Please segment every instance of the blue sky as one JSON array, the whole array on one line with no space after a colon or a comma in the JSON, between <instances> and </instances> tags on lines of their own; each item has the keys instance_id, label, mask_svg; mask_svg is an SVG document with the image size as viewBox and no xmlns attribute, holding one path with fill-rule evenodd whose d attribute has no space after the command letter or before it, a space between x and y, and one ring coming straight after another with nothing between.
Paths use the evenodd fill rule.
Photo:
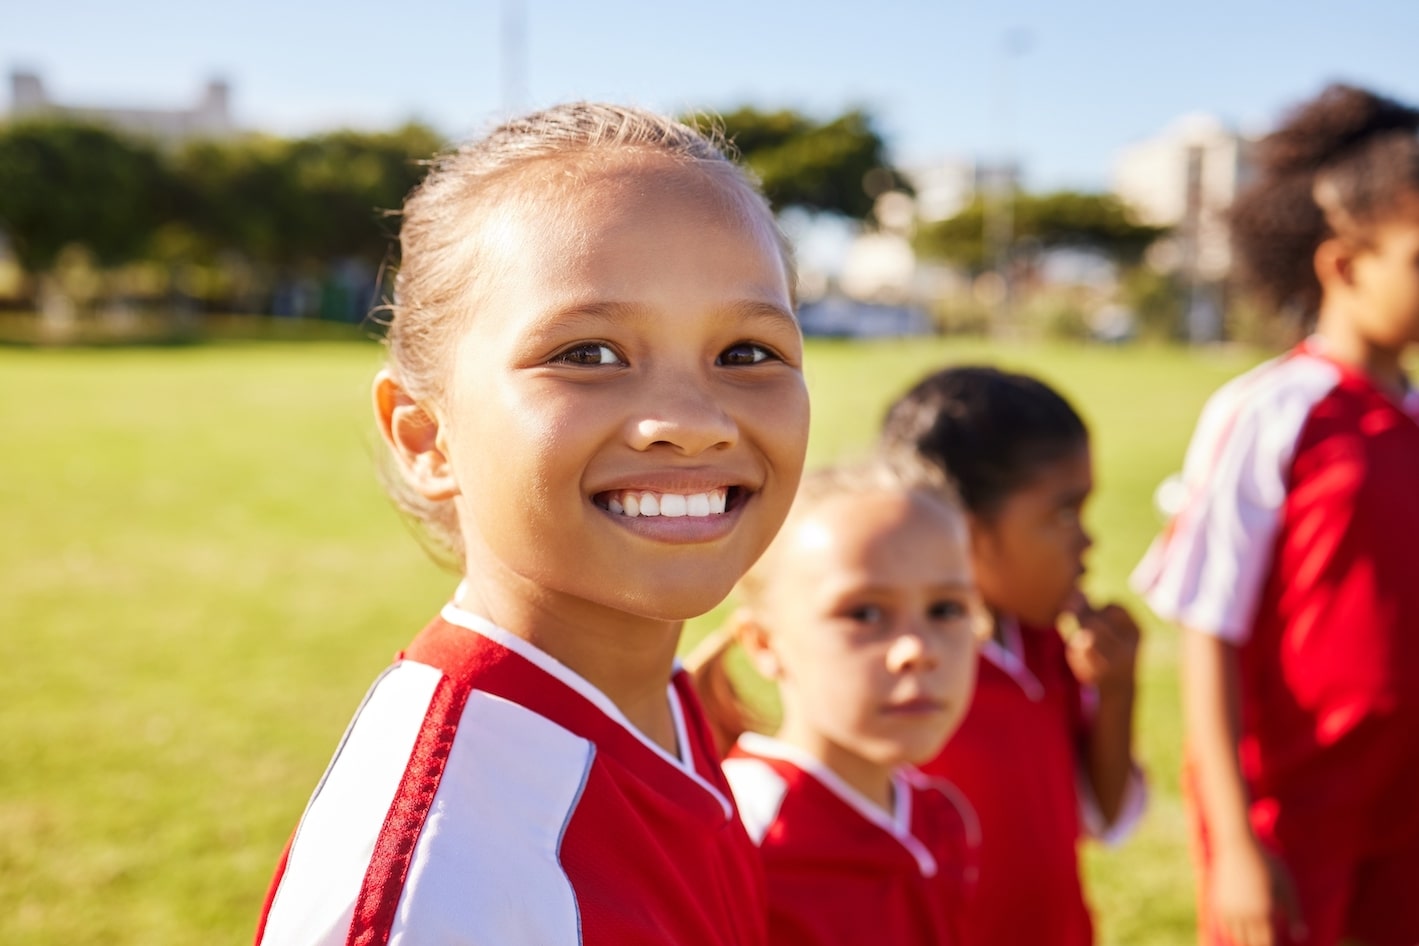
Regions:
<instances>
[{"instance_id":1,"label":"blue sky","mask_svg":"<svg viewBox=\"0 0 1419 946\"><path fill-rule=\"evenodd\" d=\"M75 104L186 105L211 75L231 81L236 118L244 125L293 134L345 124L376 128L419 116L455 138L475 133L512 102L531 106L580 97L619 100L671 111L694 107L787 106L825 117L855 105L872 110L899 161L1017 155L1031 188L1104 188L1117 150L1159 132L1184 113L1209 112L1242 129L1263 128L1285 107L1338 77L1419 102L1419 1L1349 0L1345 3L1267 0L1096 0L812 0L531 0L279 2L0 0L0 67L39 70L52 96ZM509 9L524 25L523 43L502 43Z\"/></svg>"}]
</instances>

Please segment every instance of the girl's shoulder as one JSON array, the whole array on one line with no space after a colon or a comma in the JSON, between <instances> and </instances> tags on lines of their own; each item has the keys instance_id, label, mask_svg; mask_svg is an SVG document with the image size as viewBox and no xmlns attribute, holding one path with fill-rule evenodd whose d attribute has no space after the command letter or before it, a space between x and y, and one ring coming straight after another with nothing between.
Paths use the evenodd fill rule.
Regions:
<instances>
[{"instance_id":1,"label":"girl's shoulder","mask_svg":"<svg viewBox=\"0 0 1419 946\"><path fill-rule=\"evenodd\" d=\"M1312 344L1306 343L1260 364L1225 383L1210 396L1203 410L1198 432L1210 427L1225 427L1249 420L1275 419L1278 414L1306 415L1327 395L1337 389L1345 378L1345 373L1336 363L1320 354Z\"/></svg>"}]
</instances>

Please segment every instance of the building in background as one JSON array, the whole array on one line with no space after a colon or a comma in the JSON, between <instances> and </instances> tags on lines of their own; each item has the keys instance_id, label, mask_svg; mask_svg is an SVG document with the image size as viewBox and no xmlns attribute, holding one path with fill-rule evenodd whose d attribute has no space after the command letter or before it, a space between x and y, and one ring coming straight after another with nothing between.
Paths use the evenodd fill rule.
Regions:
<instances>
[{"instance_id":1,"label":"building in background","mask_svg":"<svg viewBox=\"0 0 1419 946\"><path fill-rule=\"evenodd\" d=\"M1173 236L1159 243L1150 254L1150 263L1157 269L1178 274L1187 288L1187 336L1193 342L1215 341L1221 337L1226 281L1233 267L1227 213L1239 190L1247 184L1251 174L1251 140L1208 115L1190 115L1179 119L1157 136L1121 151L1113 168L1113 192L1140 214L1140 222L1173 228Z\"/></svg>"},{"instance_id":2,"label":"building in background","mask_svg":"<svg viewBox=\"0 0 1419 946\"><path fill-rule=\"evenodd\" d=\"M33 72L18 70L11 73L11 98L9 117L15 119L50 116L95 122L170 145L196 138L219 138L232 136L237 130L230 113L230 86L219 78L208 82L192 107L170 109L76 105L55 102L49 95L40 76Z\"/></svg>"}]
</instances>

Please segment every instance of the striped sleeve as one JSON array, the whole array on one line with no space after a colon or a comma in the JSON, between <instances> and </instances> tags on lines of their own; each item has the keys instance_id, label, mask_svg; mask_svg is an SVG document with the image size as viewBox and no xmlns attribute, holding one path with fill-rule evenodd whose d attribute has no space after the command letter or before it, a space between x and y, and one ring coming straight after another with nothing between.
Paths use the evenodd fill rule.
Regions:
<instances>
[{"instance_id":1,"label":"striped sleeve","mask_svg":"<svg viewBox=\"0 0 1419 946\"><path fill-rule=\"evenodd\" d=\"M1254 612L1271 566L1274 544L1281 522L1296 444L1315 406L1339 384L1340 376L1335 366L1319 358L1296 354L1268 363L1221 388L1205 407L1184 461L1182 504L1160 537L1152 544L1132 576L1132 584L1156 613L1181 625L1240 645L1249 637Z\"/></svg>"},{"instance_id":2,"label":"striped sleeve","mask_svg":"<svg viewBox=\"0 0 1419 946\"><path fill-rule=\"evenodd\" d=\"M458 942L573 946L583 941L577 896L561 862L561 843L583 796L596 754L594 745L526 707L484 691L458 686L436 669L407 659L387 672L371 690L304 814L275 887L258 939L261 946L430 946Z\"/></svg>"},{"instance_id":3,"label":"striped sleeve","mask_svg":"<svg viewBox=\"0 0 1419 946\"><path fill-rule=\"evenodd\" d=\"M346 943L369 865L410 760L418 744L442 673L434 668L407 661L390 668L375 683L351 723L331 763L307 806L273 890L256 940L263 946L342 946Z\"/></svg>"}]
</instances>

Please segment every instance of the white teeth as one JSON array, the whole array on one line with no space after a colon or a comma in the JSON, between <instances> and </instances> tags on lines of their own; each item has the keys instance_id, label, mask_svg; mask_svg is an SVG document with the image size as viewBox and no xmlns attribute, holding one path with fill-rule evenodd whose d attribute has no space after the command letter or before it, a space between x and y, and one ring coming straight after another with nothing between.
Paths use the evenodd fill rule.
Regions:
<instances>
[{"instance_id":1,"label":"white teeth","mask_svg":"<svg viewBox=\"0 0 1419 946\"><path fill-rule=\"evenodd\" d=\"M634 517L701 518L726 513L728 488L720 488L704 492L690 494L656 493L645 491L630 491L620 492L606 497L606 509L613 514Z\"/></svg>"}]
</instances>

